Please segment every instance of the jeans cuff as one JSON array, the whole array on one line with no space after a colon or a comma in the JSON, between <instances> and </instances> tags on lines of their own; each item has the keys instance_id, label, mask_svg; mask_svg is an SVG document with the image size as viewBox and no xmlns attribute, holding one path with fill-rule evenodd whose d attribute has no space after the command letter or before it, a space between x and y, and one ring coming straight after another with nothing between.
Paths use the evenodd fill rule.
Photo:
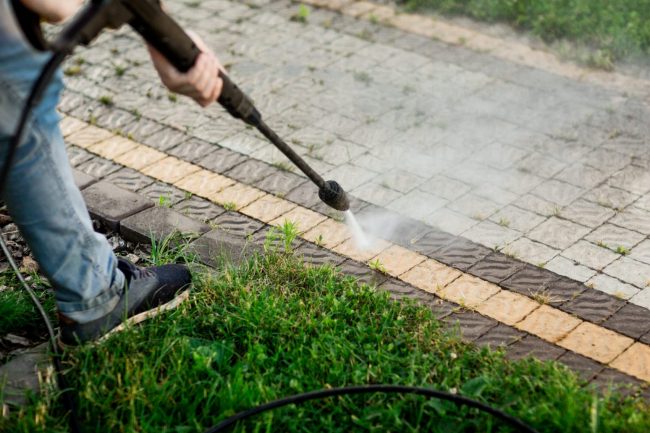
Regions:
<instances>
[{"instance_id":1,"label":"jeans cuff","mask_svg":"<svg viewBox=\"0 0 650 433\"><path fill-rule=\"evenodd\" d=\"M114 282L108 290L97 297L83 302L67 302L57 301L57 305L58 311L68 318L80 324L87 323L105 316L113 310L119 302L123 293L124 287L124 276L122 272L116 269Z\"/></svg>"}]
</instances>

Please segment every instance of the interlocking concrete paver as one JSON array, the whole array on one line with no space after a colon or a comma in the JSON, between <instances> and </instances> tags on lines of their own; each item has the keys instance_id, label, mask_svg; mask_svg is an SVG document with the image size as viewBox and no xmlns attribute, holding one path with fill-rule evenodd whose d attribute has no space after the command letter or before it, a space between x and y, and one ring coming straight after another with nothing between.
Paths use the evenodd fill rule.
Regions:
<instances>
[{"instance_id":1,"label":"interlocking concrete paver","mask_svg":"<svg viewBox=\"0 0 650 433\"><path fill-rule=\"evenodd\" d=\"M329 249L333 248L352 237L348 228L345 224L329 219L324 221L305 233L303 237L308 240Z\"/></svg>"},{"instance_id":2,"label":"interlocking concrete paver","mask_svg":"<svg viewBox=\"0 0 650 433\"><path fill-rule=\"evenodd\" d=\"M573 330L564 338L558 342L560 346L581 354L595 360L606 364L612 361L626 349L631 346L634 340L628 337L622 336L613 332L587 322L583 322Z\"/></svg>"},{"instance_id":3,"label":"interlocking concrete paver","mask_svg":"<svg viewBox=\"0 0 650 433\"><path fill-rule=\"evenodd\" d=\"M612 367L619 369L647 382L650 382L650 347L637 343L635 343L630 347L621 355L611 363Z\"/></svg>"},{"instance_id":4,"label":"interlocking concrete paver","mask_svg":"<svg viewBox=\"0 0 650 433\"><path fill-rule=\"evenodd\" d=\"M556 217L552 217L545 222L541 224L528 234L528 238L547 244L552 247L562 249L567 248L577 241L589 232L588 228Z\"/></svg>"},{"instance_id":5,"label":"interlocking concrete paver","mask_svg":"<svg viewBox=\"0 0 650 433\"><path fill-rule=\"evenodd\" d=\"M571 246L562 252L562 256L583 264L595 270L600 270L620 257L619 255L609 250L585 241L581 240Z\"/></svg>"},{"instance_id":6,"label":"interlocking concrete paver","mask_svg":"<svg viewBox=\"0 0 650 433\"><path fill-rule=\"evenodd\" d=\"M200 170L200 167L186 162L174 157L167 157L159 161L142 169L143 173L153 177L164 182L172 184L195 172Z\"/></svg>"},{"instance_id":7,"label":"interlocking concrete paver","mask_svg":"<svg viewBox=\"0 0 650 433\"><path fill-rule=\"evenodd\" d=\"M105 158L114 160L117 157L134 149L138 145L133 141L120 136L113 136L113 137L90 146L87 149L92 152L97 154Z\"/></svg>"},{"instance_id":8,"label":"interlocking concrete paver","mask_svg":"<svg viewBox=\"0 0 650 433\"><path fill-rule=\"evenodd\" d=\"M390 247L390 243L379 240L373 243L373 245L360 247L358 241L353 238L351 238L333 248L334 251L344 256L349 257L360 262L365 263L372 259L386 249Z\"/></svg>"},{"instance_id":9,"label":"interlocking concrete paver","mask_svg":"<svg viewBox=\"0 0 650 433\"><path fill-rule=\"evenodd\" d=\"M278 226L282 226L287 221L294 223L300 234L304 233L327 219L326 217L318 213L299 206L282 215L270 222L271 225Z\"/></svg>"},{"instance_id":10,"label":"interlocking concrete paver","mask_svg":"<svg viewBox=\"0 0 650 433\"><path fill-rule=\"evenodd\" d=\"M397 245L393 245L380 253L372 259L375 260L384 268L387 273L393 276L400 276L425 260L427 258Z\"/></svg>"},{"instance_id":11,"label":"interlocking concrete paver","mask_svg":"<svg viewBox=\"0 0 650 433\"><path fill-rule=\"evenodd\" d=\"M623 228L609 224L605 224L587 235L585 239L603 247L615 250L620 247L630 249L641 242L644 238L644 236L636 232Z\"/></svg>"},{"instance_id":12,"label":"interlocking concrete paver","mask_svg":"<svg viewBox=\"0 0 650 433\"><path fill-rule=\"evenodd\" d=\"M444 299L452 301L468 308L474 309L478 307L500 291L499 287L495 285L474 277L467 275L463 275L438 291L439 295Z\"/></svg>"},{"instance_id":13,"label":"interlocking concrete paver","mask_svg":"<svg viewBox=\"0 0 650 433\"><path fill-rule=\"evenodd\" d=\"M230 206L234 207L234 210L238 210L253 202L266 194L261 190L247 186L243 184L237 183L218 192L206 198L223 206Z\"/></svg>"},{"instance_id":14,"label":"interlocking concrete paver","mask_svg":"<svg viewBox=\"0 0 650 433\"><path fill-rule=\"evenodd\" d=\"M504 248L504 252L507 254L528 262L539 265L547 263L560 252L557 250L537 242L536 242L524 237L518 239Z\"/></svg>"},{"instance_id":15,"label":"interlocking concrete paver","mask_svg":"<svg viewBox=\"0 0 650 433\"><path fill-rule=\"evenodd\" d=\"M477 311L482 314L495 319L508 325L514 325L522 320L541 305L527 297L505 290L501 290L477 307Z\"/></svg>"},{"instance_id":16,"label":"interlocking concrete paver","mask_svg":"<svg viewBox=\"0 0 650 433\"><path fill-rule=\"evenodd\" d=\"M205 170L201 169L183 178L173 185L179 188L185 190L202 197L206 198L210 197L235 183L235 181L224 176Z\"/></svg>"},{"instance_id":17,"label":"interlocking concrete paver","mask_svg":"<svg viewBox=\"0 0 650 433\"><path fill-rule=\"evenodd\" d=\"M66 142L85 149L99 142L110 138L113 134L106 130L89 125L84 128L76 131L66 137Z\"/></svg>"},{"instance_id":18,"label":"interlocking concrete paver","mask_svg":"<svg viewBox=\"0 0 650 433\"><path fill-rule=\"evenodd\" d=\"M164 153L145 146L138 145L130 151L116 157L115 161L125 166L136 170L140 170L166 158L168 156Z\"/></svg>"},{"instance_id":19,"label":"interlocking concrete paver","mask_svg":"<svg viewBox=\"0 0 650 433\"><path fill-rule=\"evenodd\" d=\"M252 203L240 210L241 213L257 219L264 222L269 223L282 215L283 215L295 208L295 204L269 194L261 197Z\"/></svg>"},{"instance_id":20,"label":"interlocking concrete paver","mask_svg":"<svg viewBox=\"0 0 650 433\"><path fill-rule=\"evenodd\" d=\"M620 280L611 277L605 274L597 274L586 282L587 286L622 299L629 299L639 293L640 289L629 284L621 282Z\"/></svg>"},{"instance_id":21,"label":"interlocking concrete paver","mask_svg":"<svg viewBox=\"0 0 650 433\"><path fill-rule=\"evenodd\" d=\"M572 260L559 256L557 256L545 264L545 268L554 272L560 275L566 276L573 279L581 282L585 282L595 275L596 271L585 266L579 264Z\"/></svg>"},{"instance_id":22,"label":"interlocking concrete paver","mask_svg":"<svg viewBox=\"0 0 650 433\"><path fill-rule=\"evenodd\" d=\"M427 259L400 276L401 279L417 287L433 293L437 292L460 276L461 272L453 268L444 265L432 259Z\"/></svg>"},{"instance_id":23,"label":"interlocking concrete paver","mask_svg":"<svg viewBox=\"0 0 650 433\"><path fill-rule=\"evenodd\" d=\"M523 320L515 325L517 328L535 335L552 343L557 342L583 322L575 317L552 308L546 305L542 305L530 314Z\"/></svg>"},{"instance_id":24,"label":"interlocking concrete paver","mask_svg":"<svg viewBox=\"0 0 650 433\"><path fill-rule=\"evenodd\" d=\"M603 272L607 274L629 282L641 289L647 288L650 283L650 265L636 261L627 257L622 257L606 267Z\"/></svg>"}]
</instances>

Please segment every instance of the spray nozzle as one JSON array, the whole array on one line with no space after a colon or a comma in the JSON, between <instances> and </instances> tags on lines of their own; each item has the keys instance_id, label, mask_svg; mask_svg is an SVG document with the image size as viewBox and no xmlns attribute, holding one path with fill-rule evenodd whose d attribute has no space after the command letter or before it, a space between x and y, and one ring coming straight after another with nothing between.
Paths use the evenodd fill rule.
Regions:
<instances>
[{"instance_id":1,"label":"spray nozzle","mask_svg":"<svg viewBox=\"0 0 650 433\"><path fill-rule=\"evenodd\" d=\"M319 190L319 197L324 203L333 208L340 211L346 211L350 208L349 201L345 192L341 186L335 181L331 180L326 182Z\"/></svg>"}]
</instances>

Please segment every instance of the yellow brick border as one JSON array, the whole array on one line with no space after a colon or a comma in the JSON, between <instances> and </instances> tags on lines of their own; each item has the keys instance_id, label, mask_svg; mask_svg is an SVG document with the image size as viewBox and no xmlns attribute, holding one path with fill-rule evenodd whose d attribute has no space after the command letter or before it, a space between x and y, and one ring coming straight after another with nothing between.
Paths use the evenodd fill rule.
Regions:
<instances>
[{"instance_id":1,"label":"yellow brick border","mask_svg":"<svg viewBox=\"0 0 650 433\"><path fill-rule=\"evenodd\" d=\"M330 217L322 215L289 201L196 165L165 154L145 145L134 142L127 143L114 133L91 125L80 126L76 119L65 117L62 122L64 136L68 142L98 156L109 155L113 161L138 161L130 168L220 205L231 204L242 213L273 226L280 226L287 220L295 222L303 239L317 243L346 257L368 263L374 261L382 266L386 273L413 286L502 323L524 331L642 380L650 383L650 346L586 321L522 295L508 291L494 284L445 265L425 256L384 240L369 254L356 250L346 225Z\"/></svg>"},{"instance_id":2,"label":"yellow brick border","mask_svg":"<svg viewBox=\"0 0 650 433\"><path fill-rule=\"evenodd\" d=\"M546 51L534 48L519 42L506 40L485 34L433 17L415 14L403 13L393 7L367 1L345 0L299 0L302 3L339 12L357 18L389 25L403 31L420 35L452 45L462 46L478 52L489 54L514 63L539 69L579 81L616 89L623 92L632 92L644 95L650 94L650 81L612 72L585 68L559 59L556 55Z\"/></svg>"}]
</instances>

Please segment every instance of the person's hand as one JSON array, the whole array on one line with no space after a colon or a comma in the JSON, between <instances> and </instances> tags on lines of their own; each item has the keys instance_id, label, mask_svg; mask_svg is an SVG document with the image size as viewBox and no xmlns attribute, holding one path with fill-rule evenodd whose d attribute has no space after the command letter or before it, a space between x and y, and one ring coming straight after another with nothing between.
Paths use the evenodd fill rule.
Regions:
<instances>
[{"instance_id":1,"label":"person's hand","mask_svg":"<svg viewBox=\"0 0 650 433\"><path fill-rule=\"evenodd\" d=\"M58 23L67 19L76 13L83 4L83 0L21 0L22 3L29 9L37 14L46 21L52 23Z\"/></svg>"},{"instance_id":2,"label":"person's hand","mask_svg":"<svg viewBox=\"0 0 650 433\"><path fill-rule=\"evenodd\" d=\"M219 98L223 84L218 71L223 69L214 53L210 50L196 34L187 32L197 46L201 51L193 67L185 73L180 72L158 51L149 44L148 47L154 66L158 73L163 84L170 90L177 93L185 95L193 99L200 105L204 107L209 105Z\"/></svg>"}]
</instances>

